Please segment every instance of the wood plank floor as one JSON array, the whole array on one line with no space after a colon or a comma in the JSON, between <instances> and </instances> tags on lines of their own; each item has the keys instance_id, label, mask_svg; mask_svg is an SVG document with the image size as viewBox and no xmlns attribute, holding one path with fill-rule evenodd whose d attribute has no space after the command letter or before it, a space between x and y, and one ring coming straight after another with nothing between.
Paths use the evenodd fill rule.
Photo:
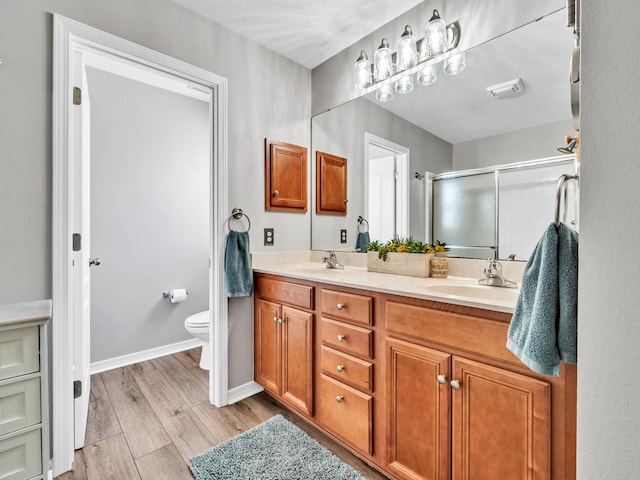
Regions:
<instances>
[{"instance_id":1,"label":"wood plank floor","mask_svg":"<svg viewBox=\"0 0 640 480\"><path fill-rule=\"evenodd\" d=\"M59 476L55 480L98 480L107 479L130 480L176 480L193 478L186 462L191 457L261 423L277 414L281 414L371 480L383 480L385 477L296 415L283 408L264 393L259 394L232 405L218 408L208 402L208 374L198 367L200 352L199 348L94 375L91 379L89 414L84 448L75 452L74 470Z\"/></svg>"}]
</instances>

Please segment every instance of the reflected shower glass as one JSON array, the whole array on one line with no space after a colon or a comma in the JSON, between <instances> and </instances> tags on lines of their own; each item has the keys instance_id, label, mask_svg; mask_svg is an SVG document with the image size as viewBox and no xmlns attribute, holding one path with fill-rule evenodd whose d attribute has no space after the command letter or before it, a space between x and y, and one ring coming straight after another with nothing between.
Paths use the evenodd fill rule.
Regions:
<instances>
[{"instance_id":1,"label":"reflected shower glass","mask_svg":"<svg viewBox=\"0 0 640 480\"><path fill-rule=\"evenodd\" d=\"M434 180L433 185L433 240L440 240L452 246L450 256L469 256L471 251L474 258L493 258L495 254L496 230L496 191L495 174L492 172L484 174ZM462 249L454 247L466 247Z\"/></svg>"}]
</instances>

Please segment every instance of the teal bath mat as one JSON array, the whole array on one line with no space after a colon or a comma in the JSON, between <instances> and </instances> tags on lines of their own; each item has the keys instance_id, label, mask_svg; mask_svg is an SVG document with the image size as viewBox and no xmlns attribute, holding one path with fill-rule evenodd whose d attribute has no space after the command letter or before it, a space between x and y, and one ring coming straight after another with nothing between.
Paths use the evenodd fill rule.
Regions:
<instances>
[{"instance_id":1,"label":"teal bath mat","mask_svg":"<svg viewBox=\"0 0 640 480\"><path fill-rule=\"evenodd\" d=\"M188 464L196 480L367 480L362 475L334 455L300 429L286 420L280 414L267 421L200 454L189 459Z\"/></svg>"}]
</instances>

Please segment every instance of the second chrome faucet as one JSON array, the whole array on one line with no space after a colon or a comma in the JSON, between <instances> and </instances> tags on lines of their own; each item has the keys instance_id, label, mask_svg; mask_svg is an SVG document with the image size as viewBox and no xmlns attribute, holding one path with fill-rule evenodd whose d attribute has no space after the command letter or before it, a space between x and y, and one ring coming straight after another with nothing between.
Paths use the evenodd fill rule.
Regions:
<instances>
[{"instance_id":1,"label":"second chrome faucet","mask_svg":"<svg viewBox=\"0 0 640 480\"><path fill-rule=\"evenodd\" d=\"M326 263L326 267L330 269L344 269L344 265L338 262L336 254L332 251L328 251L327 253L328 255L322 257L322 262Z\"/></svg>"}]
</instances>

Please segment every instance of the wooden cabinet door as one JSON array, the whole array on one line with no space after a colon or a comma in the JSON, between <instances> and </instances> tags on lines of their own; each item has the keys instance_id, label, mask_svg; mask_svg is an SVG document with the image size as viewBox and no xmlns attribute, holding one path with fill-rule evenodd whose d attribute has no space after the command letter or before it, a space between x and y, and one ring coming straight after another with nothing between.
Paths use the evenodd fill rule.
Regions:
<instances>
[{"instance_id":1,"label":"wooden cabinet door","mask_svg":"<svg viewBox=\"0 0 640 480\"><path fill-rule=\"evenodd\" d=\"M279 395L280 391L282 366L281 361L281 331L278 320L281 316L281 308L279 304L256 298L255 304L254 343L254 355L255 381L274 394Z\"/></svg>"},{"instance_id":2,"label":"wooden cabinet door","mask_svg":"<svg viewBox=\"0 0 640 480\"><path fill-rule=\"evenodd\" d=\"M550 430L551 418L550 399L551 387L546 382L469 360L454 357L452 363L453 379L459 381L459 388L452 390L452 480L494 480L498 479L521 480L550 480Z\"/></svg>"},{"instance_id":3,"label":"wooden cabinet door","mask_svg":"<svg viewBox=\"0 0 640 480\"><path fill-rule=\"evenodd\" d=\"M279 210L303 212L307 212L307 185L308 181L307 164L307 148L273 140L265 139L265 168L266 172L265 205L266 210Z\"/></svg>"},{"instance_id":4,"label":"wooden cabinet door","mask_svg":"<svg viewBox=\"0 0 640 480\"><path fill-rule=\"evenodd\" d=\"M347 159L318 151L316 154L316 213L321 213L343 215L347 215Z\"/></svg>"},{"instance_id":5,"label":"wooden cabinet door","mask_svg":"<svg viewBox=\"0 0 640 480\"><path fill-rule=\"evenodd\" d=\"M449 369L451 355L435 350L394 339L387 339L385 343L387 365L386 380L388 444L388 451L386 457L386 468L401 478L416 480L420 479L439 480L449 479L450 467L450 402Z\"/></svg>"},{"instance_id":6,"label":"wooden cabinet door","mask_svg":"<svg viewBox=\"0 0 640 480\"><path fill-rule=\"evenodd\" d=\"M283 399L299 410L311 416L313 411L313 314L288 307L282 307L282 344L283 368L281 394Z\"/></svg>"}]
</instances>

